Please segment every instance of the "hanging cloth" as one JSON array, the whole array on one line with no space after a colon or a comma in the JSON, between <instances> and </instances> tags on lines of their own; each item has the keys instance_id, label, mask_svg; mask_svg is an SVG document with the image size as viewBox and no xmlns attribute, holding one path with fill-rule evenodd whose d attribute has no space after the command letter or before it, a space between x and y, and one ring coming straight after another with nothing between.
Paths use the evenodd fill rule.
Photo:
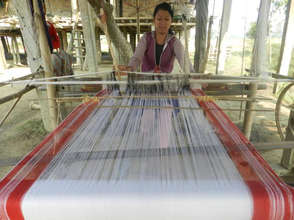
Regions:
<instances>
[{"instance_id":1,"label":"hanging cloth","mask_svg":"<svg viewBox=\"0 0 294 220\"><path fill-rule=\"evenodd\" d=\"M49 28L47 24L47 22L45 18L44 7L44 2L43 4L42 0L38 0L38 6L40 10L40 13L42 18L42 22L44 26L45 30L46 37L48 42L48 46L49 46L51 54L53 51L53 47L51 39L49 32ZM34 11L33 2L34 1L30 0L30 4L32 16L34 17Z\"/></svg>"}]
</instances>

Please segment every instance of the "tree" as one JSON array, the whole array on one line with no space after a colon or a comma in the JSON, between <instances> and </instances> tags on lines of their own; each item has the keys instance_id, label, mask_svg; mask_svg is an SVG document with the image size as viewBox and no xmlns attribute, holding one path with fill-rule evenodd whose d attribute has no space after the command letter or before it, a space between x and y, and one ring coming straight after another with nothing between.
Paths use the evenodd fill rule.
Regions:
<instances>
[{"instance_id":1,"label":"tree","mask_svg":"<svg viewBox=\"0 0 294 220\"><path fill-rule=\"evenodd\" d=\"M104 0L88 0L88 1L93 8L98 18L101 18L101 9L103 9L101 22L104 24L104 32L107 32L112 44L115 46L117 52L123 56L118 56L122 59L118 61L121 64L128 64L129 61L133 54L132 48L130 44L123 35L118 26L115 22L113 15L113 6L108 2Z\"/></svg>"},{"instance_id":2,"label":"tree","mask_svg":"<svg viewBox=\"0 0 294 220\"><path fill-rule=\"evenodd\" d=\"M271 9L273 14L276 13L284 13L286 12L288 0L275 0L273 1L272 2L272 9Z\"/></svg>"},{"instance_id":3,"label":"tree","mask_svg":"<svg viewBox=\"0 0 294 220\"><path fill-rule=\"evenodd\" d=\"M254 22L253 21L250 25L250 27L247 33L246 34L247 37L251 39L255 39L256 33L256 23Z\"/></svg>"}]
</instances>

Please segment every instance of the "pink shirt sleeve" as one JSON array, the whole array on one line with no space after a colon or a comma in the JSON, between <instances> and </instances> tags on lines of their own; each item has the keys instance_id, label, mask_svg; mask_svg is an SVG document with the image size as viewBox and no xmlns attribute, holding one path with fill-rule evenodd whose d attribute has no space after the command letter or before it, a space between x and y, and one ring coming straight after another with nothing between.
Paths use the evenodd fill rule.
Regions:
<instances>
[{"instance_id":1,"label":"pink shirt sleeve","mask_svg":"<svg viewBox=\"0 0 294 220\"><path fill-rule=\"evenodd\" d=\"M134 54L130 60L128 66L131 66L133 71L137 69L140 65L144 56L145 50L146 52L147 42L147 37L146 32L141 38L135 50L135 52Z\"/></svg>"},{"instance_id":2,"label":"pink shirt sleeve","mask_svg":"<svg viewBox=\"0 0 294 220\"><path fill-rule=\"evenodd\" d=\"M183 70L184 70L185 62L185 51L184 47L178 38L177 37L174 43L174 52L177 60L179 64L182 69ZM188 63L189 61L190 72L194 72L194 69L191 62L189 58L187 56Z\"/></svg>"}]
</instances>

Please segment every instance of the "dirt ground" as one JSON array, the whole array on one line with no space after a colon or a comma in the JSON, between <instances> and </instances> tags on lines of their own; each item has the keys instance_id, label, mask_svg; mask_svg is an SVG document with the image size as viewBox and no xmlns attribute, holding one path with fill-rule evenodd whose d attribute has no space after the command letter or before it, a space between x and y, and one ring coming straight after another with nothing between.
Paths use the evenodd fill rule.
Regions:
<instances>
[{"instance_id":1,"label":"dirt ground","mask_svg":"<svg viewBox=\"0 0 294 220\"><path fill-rule=\"evenodd\" d=\"M24 95L3 125L0 128L0 180L17 162L17 161L29 152L44 139L44 137L48 134L43 127L40 110L34 110L30 108L30 104L38 98L35 90L33 90ZM270 112L256 112L255 122L253 126L251 141L254 142L276 142L280 141L274 120L274 111ZM276 151L261 152L262 155L276 171L280 174L281 168L279 164L281 157L282 150L274 150ZM258 92L258 96L261 97L271 98L273 100L267 101L259 101L256 108L261 109L267 108L274 109L275 107L275 100L271 93L271 86L269 86L267 90ZM8 95L20 90L24 86L2 86L0 89L0 98ZM242 127L243 115L239 119L239 111L230 112L226 110L226 112L234 123L241 128ZM236 109L240 108L240 102L216 101L224 109L229 108ZM0 105L0 121L3 118L15 101L11 101ZM282 122L286 127L287 123L288 111L283 109ZM243 102L243 107L246 105Z\"/></svg>"},{"instance_id":2,"label":"dirt ground","mask_svg":"<svg viewBox=\"0 0 294 220\"><path fill-rule=\"evenodd\" d=\"M36 90L33 90L28 93L24 95L14 109L11 114L0 128L0 177L7 173L17 161L18 159L22 157L30 151L35 146L42 141L42 140L47 133L43 127L40 111L38 110L32 110L29 105L32 100L37 98ZM4 97L17 91L21 90L23 86L4 86L0 88L0 97ZM13 104L15 100L0 105L0 120L2 120Z\"/></svg>"},{"instance_id":3,"label":"dirt ground","mask_svg":"<svg viewBox=\"0 0 294 220\"><path fill-rule=\"evenodd\" d=\"M281 140L276 127L275 117L276 97L272 94L273 88L273 84L267 84L267 90L258 90L257 97L261 99L257 103L255 109L270 109L273 111L259 111L255 112L255 116L254 121L252 128L250 140L253 143L269 143L280 142ZM283 150L273 150L271 151L261 151L259 152L263 157L275 171L280 176L284 175L288 175L290 171L283 168L280 164L281 159ZM240 118L240 111L224 111L236 125L242 130L244 113L242 113ZM223 101L217 101L217 104L223 109L239 109L241 105L241 102ZM284 132L288 124L288 121L290 110L282 106L281 108L280 121ZM242 105L244 109L246 104L245 102Z\"/></svg>"}]
</instances>

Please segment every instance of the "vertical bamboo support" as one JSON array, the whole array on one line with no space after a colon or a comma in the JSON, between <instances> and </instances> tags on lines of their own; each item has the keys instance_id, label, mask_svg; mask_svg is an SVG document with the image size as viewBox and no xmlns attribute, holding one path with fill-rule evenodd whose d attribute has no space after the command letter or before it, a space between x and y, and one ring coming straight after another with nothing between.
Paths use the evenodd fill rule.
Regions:
<instances>
[{"instance_id":1,"label":"vertical bamboo support","mask_svg":"<svg viewBox=\"0 0 294 220\"><path fill-rule=\"evenodd\" d=\"M140 5L139 0L136 0L136 7L137 21L137 42L139 42L140 38L140 17L139 12L140 14L139 8L140 10Z\"/></svg>"},{"instance_id":2,"label":"vertical bamboo support","mask_svg":"<svg viewBox=\"0 0 294 220\"><path fill-rule=\"evenodd\" d=\"M244 117L244 134L249 140L252 128L253 120L255 116L255 112L253 111L251 111L251 109L255 109L256 103L255 101L247 101L246 104L246 111ZM253 99L256 97L257 91L257 85L256 83L252 83L249 85L249 89L250 93L248 96L248 98Z\"/></svg>"},{"instance_id":3,"label":"vertical bamboo support","mask_svg":"<svg viewBox=\"0 0 294 220\"><path fill-rule=\"evenodd\" d=\"M277 73L283 75L287 75L289 71L289 68L291 60L292 51L293 45L294 25L294 0L288 0L287 7L286 17L284 25L283 34L281 43L280 54L278 62ZM277 83L274 84L273 92L275 95L277 88Z\"/></svg>"},{"instance_id":4,"label":"vertical bamboo support","mask_svg":"<svg viewBox=\"0 0 294 220\"><path fill-rule=\"evenodd\" d=\"M266 77L267 73L267 49L266 45L267 35L267 28L269 24L268 22L271 0L265 0L260 2L259 13L256 28L256 35L253 49L253 53L251 65L251 75L257 77L255 76L262 77ZM250 138L251 130L255 113L251 110L255 108L255 103L249 100L246 105L246 110L244 118L244 122L243 127L245 135L249 140ZM256 95L257 91L257 83L253 83L249 85L250 93L249 97L254 99Z\"/></svg>"},{"instance_id":5,"label":"vertical bamboo support","mask_svg":"<svg viewBox=\"0 0 294 220\"><path fill-rule=\"evenodd\" d=\"M15 44L13 37L11 37L11 46L13 58L13 64L16 65L17 65L17 58Z\"/></svg>"},{"instance_id":6,"label":"vertical bamboo support","mask_svg":"<svg viewBox=\"0 0 294 220\"><path fill-rule=\"evenodd\" d=\"M184 73L186 74L190 74L190 67L188 47L189 46L188 41L189 36L188 35L187 24L187 20L185 19L184 18L182 24L183 22L184 34L185 45L184 62Z\"/></svg>"},{"instance_id":7,"label":"vertical bamboo support","mask_svg":"<svg viewBox=\"0 0 294 220\"><path fill-rule=\"evenodd\" d=\"M221 25L220 32L218 40L218 51L216 65L216 74L222 74L224 73L226 54L226 50L225 52L226 46L226 34L228 30L229 26L231 11L232 4L232 0L231 0L224 1L224 2L222 14Z\"/></svg>"},{"instance_id":8,"label":"vertical bamboo support","mask_svg":"<svg viewBox=\"0 0 294 220\"><path fill-rule=\"evenodd\" d=\"M46 37L45 30L42 20L39 7L38 6L38 2L37 0L33 0L34 9L35 13L34 15L36 26L37 31L39 36L39 40L41 56L43 60L43 62L45 73L45 77L52 77L53 75L53 67L51 61L50 48L49 50L48 42ZM51 128L52 130L56 128L57 126L57 106L55 101L56 95L56 89L54 85L47 85L48 107L49 105L49 115L51 124Z\"/></svg>"},{"instance_id":9,"label":"vertical bamboo support","mask_svg":"<svg viewBox=\"0 0 294 220\"><path fill-rule=\"evenodd\" d=\"M83 60L82 45L82 35L80 31L77 31L74 36L74 41L77 41L76 54L77 59L77 63L80 67L81 70L83 66Z\"/></svg>"},{"instance_id":10,"label":"vertical bamboo support","mask_svg":"<svg viewBox=\"0 0 294 220\"><path fill-rule=\"evenodd\" d=\"M293 149L284 149L283 152L281 161L281 165L286 168L289 169L293 168L294 164L294 153ZM289 117L288 124L286 131L285 141L293 141L294 139L294 110L291 110L290 113Z\"/></svg>"},{"instance_id":11,"label":"vertical bamboo support","mask_svg":"<svg viewBox=\"0 0 294 220\"><path fill-rule=\"evenodd\" d=\"M14 44L14 48L16 59L16 64L19 64L20 62L20 56L19 49L16 36L13 36L12 39L12 43Z\"/></svg>"},{"instance_id":12,"label":"vertical bamboo support","mask_svg":"<svg viewBox=\"0 0 294 220\"><path fill-rule=\"evenodd\" d=\"M136 34L131 33L130 36L130 43L133 50L134 51L135 51L136 45Z\"/></svg>"},{"instance_id":13,"label":"vertical bamboo support","mask_svg":"<svg viewBox=\"0 0 294 220\"><path fill-rule=\"evenodd\" d=\"M195 42L194 65L194 70L199 73L200 72L204 72L204 69L205 70L203 66L205 57L207 33L208 10L209 1L207 0L197 0L195 4L196 12L196 19L197 23L195 29L196 27Z\"/></svg>"},{"instance_id":14,"label":"vertical bamboo support","mask_svg":"<svg viewBox=\"0 0 294 220\"><path fill-rule=\"evenodd\" d=\"M10 46L8 37L6 35L5 39L8 51L8 53L13 53L11 51L11 47Z\"/></svg>"},{"instance_id":15,"label":"vertical bamboo support","mask_svg":"<svg viewBox=\"0 0 294 220\"><path fill-rule=\"evenodd\" d=\"M7 67L6 59L5 58L5 54L4 50L3 45L4 44L0 43L0 74L2 70L3 72Z\"/></svg>"},{"instance_id":16,"label":"vertical bamboo support","mask_svg":"<svg viewBox=\"0 0 294 220\"><path fill-rule=\"evenodd\" d=\"M2 36L0 38L1 38L2 46L3 46L3 50L5 55L9 53L7 42L6 37Z\"/></svg>"},{"instance_id":17,"label":"vertical bamboo support","mask_svg":"<svg viewBox=\"0 0 294 220\"><path fill-rule=\"evenodd\" d=\"M96 30L97 36L96 40L97 56L97 61L99 65L102 61L102 57L101 44L100 34L98 30L98 29Z\"/></svg>"},{"instance_id":18,"label":"vertical bamboo support","mask_svg":"<svg viewBox=\"0 0 294 220\"><path fill-rule=\"evenodd\" d=\"M67 36L67 32L65 31L61 31L62 39L63 50L66 51L67 51L68 45Z\"/></svg>"}]
</instances>

